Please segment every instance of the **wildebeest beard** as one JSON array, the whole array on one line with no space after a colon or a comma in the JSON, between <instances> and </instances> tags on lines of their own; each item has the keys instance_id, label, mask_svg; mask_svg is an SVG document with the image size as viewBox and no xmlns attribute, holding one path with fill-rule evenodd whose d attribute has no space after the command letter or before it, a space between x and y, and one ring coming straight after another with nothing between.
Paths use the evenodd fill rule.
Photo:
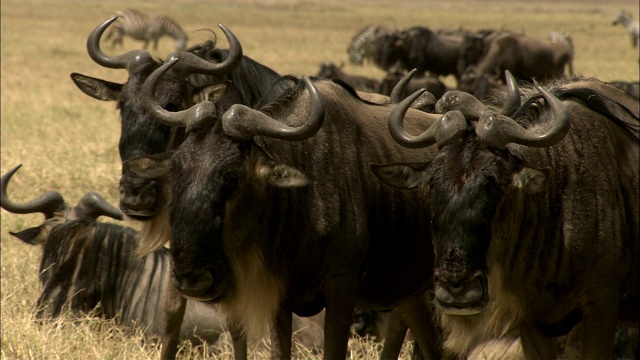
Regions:
<instances>
[{"instance_id":1,"label":"wildebeest beard","mask_svg":"<svg viewBox=\"0 0 640 360\"><path fill-rule=\"evenodd\" d=\"M436 286L447 292L436 292L436 298L443 306L459 308L484 306L488 300L487 285L487 254L491 239L491 224L504 190L509 183L512 167L511 161L505 160L502 156L509 156L506 152L489 149L472 135L453 140L452 146L444 146L431 164L429 184L432 198L433 230L433 241L436 258L435 269ZM463 294L465 286L473 287L471 282L477 282L473 290L484 292L472 301ZM448 299L443 299L439 294L445 294Z\"/></svg>"}]
</instances>

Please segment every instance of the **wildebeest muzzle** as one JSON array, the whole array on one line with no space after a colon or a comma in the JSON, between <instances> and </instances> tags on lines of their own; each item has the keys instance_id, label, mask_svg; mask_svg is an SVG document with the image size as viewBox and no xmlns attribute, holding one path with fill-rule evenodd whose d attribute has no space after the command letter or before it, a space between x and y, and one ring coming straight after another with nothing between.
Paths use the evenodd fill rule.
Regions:
<instances>
[{"instance_id":1,"label":"wildebeest muzzle","mask_svg":"<svg viewBox=\"0 0 640 360\"><path fill-rule=\"evenodd\" d=\"M136 219L142 219L154 216L157 212L156 205L158 194L158 181L151 179L145 179L132 176L123 176L120 182L120 209L127 215Z\"/></svg>"},{"instance_id":2,"label":"wildebeest muzzle","mask_svg":"<svg viewBox=\"0 0 640 360\"><path fill-rule=\"evenodd\" d=\"M458 270L441 268L434 271L435 286L435 298L440 310L444 313L454 315L473 315L482 311L488 301L487 282L487 275L482 271L469 272L464 270Z\"/></svg>"}]
</instances>

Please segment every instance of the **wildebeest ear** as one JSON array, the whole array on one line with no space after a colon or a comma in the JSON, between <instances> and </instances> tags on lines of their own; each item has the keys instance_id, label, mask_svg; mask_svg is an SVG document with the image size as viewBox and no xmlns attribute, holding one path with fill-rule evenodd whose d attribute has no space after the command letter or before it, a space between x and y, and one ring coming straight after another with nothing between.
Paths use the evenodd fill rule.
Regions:
<instances>
[{"instance_id":1,"label":"wildebeest ear","mask_svg":"<svg viewBox=\"0 0 640 360\"><path fill-rule=\"evenodd\" d=\"M304 187L310 184L311 180L299 170L293 167L283 164L278 164L271 160L267 160L256 165L255 172L258 179L263 179L273 186L284 188L297 188Z\"/></svg>"},{"instance_id":2,"label":"wildebeest ear","mask_svg":"<svg viewBox=\"0 0 640 360\"><path fill-rule=\"evenodd\" d=\"M404 164L377 164L371 163L369 166L374 175L384 184L393 188L402 189L409 189L417 187L423 179L428 163Z\"/></svg>"},{"instance_id":3,"label":"wildebeest ear","mask_svg":"<svg viewBox=\"0 0 640 360\"><path fill-rule=\"evenodd\" d=\"M231 82L229 81L224 81L226 82L221 82L213 85L207 88L207 99L213 103L217 103L225 94Z\"/></svg>"},{"instance_id":4,"label":"wildebeest ear","mask_svg":"<svg viewBox=\"0 0 640 360\"><path fill-rule=\"evenodd\" d=\"M78 88L84 93L96 99L104 101L117 101L123 86L123 84L115 83L104 80L91 77L77 73L71 73L71 78Z\"/></svg>"},{"instance_id":5,"label":"wildebeest ear","mask_svg":"<svg viewBox=\"0 0 640 360\"><path fill-rule=\"evenodd\" d=\"M158 179L168 174L170 170L170 165L172 152L166 152L164 153L148 156L142 156L131 159L124 162L123 166L126 170L131 172L136 175L146 179Z\"/></svg>"},{"instance_id":6,"label":"wildebeest ear","mask_svg":"<svg viewBox=\"0 0 640 360\"><path fill-rule=\"evenodd\" d=\"M529 193L536 193L543 190L547 187L548 183L548 179L550 175L551 171L549 168L541 169L537 169L529 167L525 167L518 172L513 175L512 184L514 187L519 188Z\"/></svg>"},{"instance_id":7,"label":"wildebeest ear","mask_svg":"<svg viewBox=\"0 0 640 360\"><path fill-rule=\"evenodd\" d=\"M23 241L23 242L27 243L31 245L37 245L44 244L46 240L45 232L43 226L28 228L24 230L17 232L10 232L11 235L16 237Z\"/></svg>"}]
</instances>

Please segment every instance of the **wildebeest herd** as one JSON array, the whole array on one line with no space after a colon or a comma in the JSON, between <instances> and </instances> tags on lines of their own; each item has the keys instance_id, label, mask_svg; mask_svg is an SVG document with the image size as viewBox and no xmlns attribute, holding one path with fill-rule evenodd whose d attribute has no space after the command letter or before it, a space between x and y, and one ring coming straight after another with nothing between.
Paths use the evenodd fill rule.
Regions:
<instances>
[{"instance_id":1,"label":"wildebeest herd","mask_svg":"<svg viewBox=\"0 0 640 360\"><path fill-rule=\"evenodd\" d=\"M96 99L116 102L122 123L118 149L122 163L119 210L95 193L88 193L74 208L55 190L22 204L11 200L6 187L19 165L1 177L1 207L12 213L43 213L44 224L11 234L44 250L39 274L43 289L37 302L36 317L59 316L66 305L74 314L93 311L126 325L139 324L162 341L161 359L175 359L181 339L215 343L224 331L231 333L235 359L248 359L247 341L270 335L272 359L291 359L294 333L328 359L345 359L350 335L376 334L383 343L380 359L397 358L408 330L415 343L414 358L449 358L606 359L638 355L638 294L640 223L640 111L637 97L613 84L573 74L574 49L570 34L557 30L544 42L508 30L433 30L421 26L398 31L371 25L356 35L347 50L352 64L371 62L388 73L382 81L345 74L341 67L325 63L317 76L282 75L244 54L240 40L226 27L219 25L230 45L224 50L211 40L183 49L186 36L164 60L154 59L146 49L110 56L99 46L104 34L125 34L127 29L116 15L95 28L87 38L89 58L102 67L127 70L127 81L117 83L73 72L70 77L82 92ZM96 221L99 216L136 221L141 230ZM438 76L454 75L458 88L446 88ZM378 327L362 320L384 316ZM158 39L138 29L139 38ZM303 321L320 316L320 324Z\"/></svg>"}]
</instances>

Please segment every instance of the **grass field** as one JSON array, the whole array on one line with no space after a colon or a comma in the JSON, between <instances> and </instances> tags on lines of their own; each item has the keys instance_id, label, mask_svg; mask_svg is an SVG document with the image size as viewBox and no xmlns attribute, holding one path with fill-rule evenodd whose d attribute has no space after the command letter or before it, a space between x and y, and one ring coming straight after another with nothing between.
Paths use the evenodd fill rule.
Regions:
<instances>
[{"instance_id":1,"label":"grass field","mask_svg":"<svg viewBox=\"0 0 640 360\"><path fill-rule=\"evenodd\" d=\"M478 0L451 1L345 0L194 0L158 1L2 0L1 19L1 173L20 163L24 166L14 177L9 192L16 201L25 201L50 190L59 190L68 202L75 204L86 191L99 191L112 203L117 204L120 163L118 154L119 120L114 103L100 102L80 93L68 76L74 71L120 83L126 79L127 71L106 69L94 63L87 55L85 46L88 33L119 9L127 7L170 15L189 32L191 44L207 40L211 34L200 29L212 29L223 39L217 24L222 23L232 30L242 42L245 54L283 74L316 74L321 62L348 63L346 48L353 34L368 24L383 24L397 28L419 25L435 28L507 28L542 40L553 30L562 28L572 34L575 46L575 71L579 74L604 80L639 80L639 55L623 28L610 25L618 9L625 9L638 16L637 0L500 1ZM151 359L160 357L158 347L144 342L139 335L127 334L109 322L85 319L38 324L33 321L32 311L40 289L37 278L40 250L23 244L7 233L39 225L43 215L14 215L2 210L1 223L1 310L1 358L6 359ZM375 350L366 344L353 343L353 358L376 359ZM357 67L347 64L344 71L381 78L384 74L371 66ZM162 59L173 50L174 42L165 38L154 55ZM181 358L200 358L199 353L185 345L181 352ZM125 49L140 47L141 43L125 38ZM218 358L231 359L231 353L227 347ZM252 359L263 359L268 357L262 353L252 353ZM123 51L104 46L111 53Z\"/></svg>"}]
</instances>

